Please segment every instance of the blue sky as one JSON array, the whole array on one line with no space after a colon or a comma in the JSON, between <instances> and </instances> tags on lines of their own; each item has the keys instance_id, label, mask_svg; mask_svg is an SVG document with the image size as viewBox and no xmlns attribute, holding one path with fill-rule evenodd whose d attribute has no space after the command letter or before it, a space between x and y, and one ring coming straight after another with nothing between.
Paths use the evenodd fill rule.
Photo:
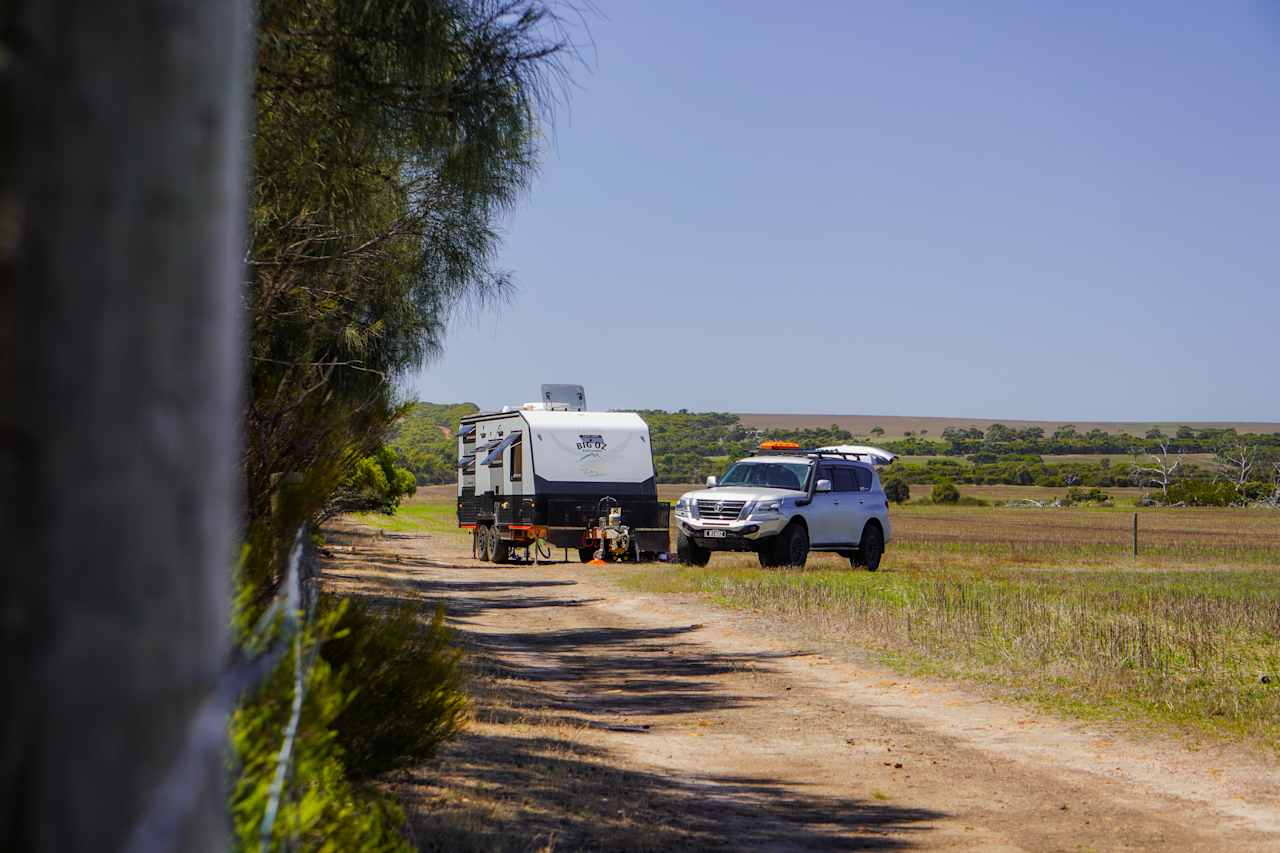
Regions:
<instances>
[{"instance_id":1,"label":"blue sky","mask_svg":"<svg viewBox=\"0 0 1280 853\"><path fill-rule=\"evenodd\" d=\"M405 392L425 400L501 405L534 399L541 382L582 382L594 407L1102 420L1280 420L1280 281L1280 10L1266 2L988 3L601 2L589 26L594 45L546 148L542 170L527 201L506 220L500 264L514 272L520 291L503 310L461 315L449 333L446 354L406 384Z\"/></svg>"}]
</instances>

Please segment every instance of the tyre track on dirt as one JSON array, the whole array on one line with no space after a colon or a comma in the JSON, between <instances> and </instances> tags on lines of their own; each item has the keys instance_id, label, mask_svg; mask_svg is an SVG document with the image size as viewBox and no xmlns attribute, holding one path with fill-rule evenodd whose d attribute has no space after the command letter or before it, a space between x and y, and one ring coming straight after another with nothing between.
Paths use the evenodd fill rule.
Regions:
<instances>
[{"instance_id":1,"label":"tyre track on dirt","mask_svg":"<svg viewBox=\"0 0 1280 853\"><path fill-rule=\"evenodd\" d=\"M473 561L455 537L361 537L347 530L353 551L325 574L330 585L363 595L444 603L478 665L476 724L436 762L393 783L413 814L420 846L444 849L898 849L1274 849L1280 842L1280 796L1273 767L1263 762L1218 766L1241 756L1193 754L1174 745L1137 745L1114 733L1034 716L945 685L903 678L862 663L821 653L787 636L785 627L693 600L621 593L606 573L578 564L497 567Z\"/></svg>"}]
</instances>

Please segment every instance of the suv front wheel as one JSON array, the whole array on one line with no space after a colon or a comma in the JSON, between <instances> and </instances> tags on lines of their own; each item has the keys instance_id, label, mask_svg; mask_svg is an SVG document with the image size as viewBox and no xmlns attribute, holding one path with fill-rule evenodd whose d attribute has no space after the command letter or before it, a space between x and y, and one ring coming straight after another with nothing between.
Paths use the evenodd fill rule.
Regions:
<instances>
[{"instance_id":1,"label":"suv front wheel","mask_svg":"<svg viewBox=\"0 0 1280 853\"><path fill-rule=\"evenodd\" d=\"M793 522L780 533L764 544L759 552L759 559L762 566L768 568L787 566L800 568L806 564L809 550L809 538L803 525Z\"/></svg>"},{"instance_id":2,"label":"suv front wheel","mask_svg":"<svg viewBox=\"0 0 1280 853\"><path fill-rule=\"evenodd\" d=\"M710 550L699 545L682 531L677 534L677 561L682 564L687 564L702 567L708 565L711 555Z\"/></svg>"}]
</instances>

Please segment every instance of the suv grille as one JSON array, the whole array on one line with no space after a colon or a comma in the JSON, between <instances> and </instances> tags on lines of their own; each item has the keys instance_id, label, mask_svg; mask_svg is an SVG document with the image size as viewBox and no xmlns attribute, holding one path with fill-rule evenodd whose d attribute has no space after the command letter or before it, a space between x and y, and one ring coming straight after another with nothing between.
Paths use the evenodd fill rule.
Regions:
<instances>
[{"instance_id":1,"label":"suv grille","mask_svg":"<svg viewBox=\"0 0 1280 853\"><path fill-rule=\"evenodd\" d=\"M714 500L698 500L697 505L700 519L719 520L736 520L745 506L746 501Z\"/></svg>"}]
</instances>

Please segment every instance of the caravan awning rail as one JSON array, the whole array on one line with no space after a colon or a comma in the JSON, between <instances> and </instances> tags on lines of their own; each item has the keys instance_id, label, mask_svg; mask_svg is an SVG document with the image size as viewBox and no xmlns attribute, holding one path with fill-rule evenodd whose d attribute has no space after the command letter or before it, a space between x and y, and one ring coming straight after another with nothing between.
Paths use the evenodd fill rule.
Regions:
<instances>
[{"instance_id":1,"label":"caravan awning rail","mask_svg":"<svg viewBox=\"0 0 1280 853\"><path fill-rule=\"evenodd\" d=\"M488 453L479 464L484 465L490 465L500 458L502 453L508 448L521 441L522 437L522 431L518 430L514 430L490 449Z\"/></svg>"}]
</instances>

